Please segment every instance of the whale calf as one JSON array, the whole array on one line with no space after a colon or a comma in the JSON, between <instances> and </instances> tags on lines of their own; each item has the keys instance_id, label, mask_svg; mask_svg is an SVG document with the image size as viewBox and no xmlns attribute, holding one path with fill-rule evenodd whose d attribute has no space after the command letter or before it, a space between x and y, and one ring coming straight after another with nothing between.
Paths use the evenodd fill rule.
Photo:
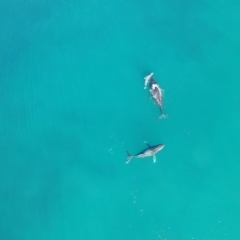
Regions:
<instances>
[{"instance_id":1,"label":"whale calf","mask_svg":"<svg viewBox=\"0 0 240 240\"><path fill-rule=\"evenodd\" d=\"M126 164L128 164L132 158L143 158L153 156L153 161L155 164L156 160L156 153L164 148L165 145L163 144L158 144L153 146L152 147L149 143L145 142L147 146L148 147L137 154L136 155L132 155L127 151L126 150L127 155L127 159Z\"/></svg>"}]
</instances>

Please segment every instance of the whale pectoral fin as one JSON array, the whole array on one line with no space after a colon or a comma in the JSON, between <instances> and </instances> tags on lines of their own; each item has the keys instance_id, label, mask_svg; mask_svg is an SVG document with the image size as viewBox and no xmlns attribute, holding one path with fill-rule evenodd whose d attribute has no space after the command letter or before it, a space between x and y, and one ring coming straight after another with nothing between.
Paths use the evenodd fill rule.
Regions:
<instances>
[{"instance_id":1,"label":"whale pectoral fin","mask_svg":"<svg viewBox=\"0 0 240 240\"><path fill-rule=\"evenodd\" d=\"M152 93L150 89L149 92L149 101L152 97Z\"/></svg>"},{"instance_id":2,"label":"whale pectoral fin","mask_svg":"<svg viewBox=\"0 0 240 240\"><path fill-rule=\"evenodd\" d=\"M144 142L150 149L151 146L148 142L144 141Z\"/></svg>"},{"instance_id":3,"label":"whale pectoral fin","mask_svg":"<svg viewBox=\"0 0 240 240\"><path fill-rule=\"evenodd\" d=\"M153 161L155 164L156 160L156 155L154 153L153 157Z\"/></svg>"}]
</instances>

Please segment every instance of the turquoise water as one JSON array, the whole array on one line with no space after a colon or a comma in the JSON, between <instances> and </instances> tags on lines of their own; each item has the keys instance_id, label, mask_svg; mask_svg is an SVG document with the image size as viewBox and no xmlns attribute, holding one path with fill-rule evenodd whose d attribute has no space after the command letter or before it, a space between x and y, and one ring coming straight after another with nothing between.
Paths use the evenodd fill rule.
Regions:
<instances>
[{"instance_id":1,"label":"turquoise water","mask_svg":"<svg viewBox=\"0 0 240 240\"><path fill-rule=\"evenodd\" d=\"M9 0L1 2L0 15L0 92L0 240L67 240L126 239L151 240L155 239L170 240L205 240L240 239L240 190L239 135L240 131L239 90L239 77L240 5L238 1L131 1L40 1L28 1L22 2ZM156 80L165 91L164 110L170 118L158 120L159 111L144 89L144 75L154 72ZM146 147L144 141L154 144L165 143L165 148L157 154L157 163L153 163L152 159L133 159L127 166L125 149L134 154Z\"/></svg>"}]
</instances>

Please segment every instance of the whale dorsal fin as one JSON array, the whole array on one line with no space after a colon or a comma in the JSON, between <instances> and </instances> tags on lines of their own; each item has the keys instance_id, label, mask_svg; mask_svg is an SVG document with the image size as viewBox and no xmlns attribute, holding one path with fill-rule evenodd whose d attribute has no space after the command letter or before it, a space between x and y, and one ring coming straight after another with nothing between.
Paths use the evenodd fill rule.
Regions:
<instances>
[{"instance_id":1,"label":"whale dorsal fin","mask_svg":"<svg viewBox=\"0 0 240 240\"><path fill-rule=\"evenodd\" d=\"M148 142L144 141L144 142L150 149L151 146Z\"/></svg>"}]
</instances>

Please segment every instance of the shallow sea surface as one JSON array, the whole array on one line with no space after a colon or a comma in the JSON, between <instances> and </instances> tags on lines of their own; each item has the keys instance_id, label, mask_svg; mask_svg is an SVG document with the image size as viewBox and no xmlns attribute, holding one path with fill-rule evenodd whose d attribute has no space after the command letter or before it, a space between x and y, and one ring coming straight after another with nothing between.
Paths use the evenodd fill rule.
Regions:
<instances>
[{"instance_id":1,"label":"shallow sea surface","mask_svg":"<svg viewBox=\"0 0 240 240\"><path fill-rule=\"evenodd\" d=\"M165 240L240 240L240 156L239 152L240 116L239 106L240 4L238 0L222 1L158 0L144 1L77 0L63 1L28 1L2 0L0 11L0 225L0 240L7 240L97 240L127 239L148 240L160 239ZM159 110L150 98L148 90L144 90L144 76L154 71L155 79L164 90L164 111L170 117L158 120ZM152 144L165 143L165 148L157 154L157 162L153 163L152 158L134 159L126 166L126 150L134 154L146 148L144 140Z\"/></svg>"}]
</instances>

